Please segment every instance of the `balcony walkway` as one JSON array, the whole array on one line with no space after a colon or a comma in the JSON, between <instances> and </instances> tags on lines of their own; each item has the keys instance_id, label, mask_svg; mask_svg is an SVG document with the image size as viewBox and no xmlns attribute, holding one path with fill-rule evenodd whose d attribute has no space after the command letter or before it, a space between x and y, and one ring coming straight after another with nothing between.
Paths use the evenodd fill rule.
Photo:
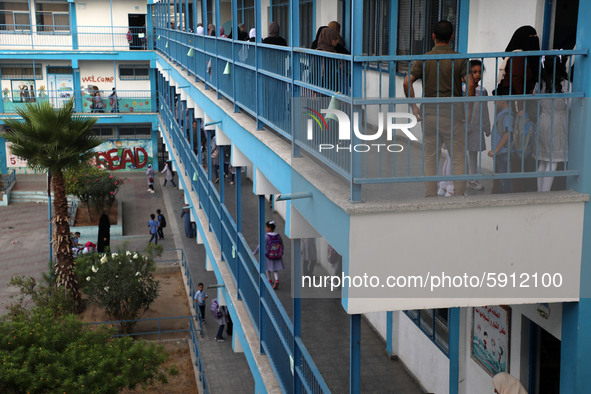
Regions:
<instances>
[{"instance_id":1,"label":"balcony walkway","mask_svg":"<svg viewBox=\"0 0 591 394\"><path fill-rule=\"evenodd\" d=\"M303 341L331 391L337 393L348 392L349 372L349 328L350 320L340 303L340 299L302 299L302 337ZM363 318L362 320L361 337L361 391L369 392L422 393L419 384L409 375L401 362L397 360L390 360L385 350L386 344ZM253 251L258 243L258 197L252 193L253 183L243 175L241 184L242 200L242 233ZM207 280L215 281L213 273L204 271L204 246L196 244L194 239L183 237L183 247L189 259L192 276L196 282L202 281L207 285ZM283 235L285 243L284 258L285 270L280 272L280 286L276 293L289 316L293 320L293 302L291 290L291 242ZM229 176L225 181L225 204L236 221L236 202L235 185L231 185ZM269 202L266 202L266 220L274 220L277 224L278 232L283 233L285 222L278 213L272 212ZM168 189L172 202L179 214L184 201L178 198L176 193ZM215 333L212 328L218 328L215 324L209 328L208 336L213 337ZM315 274L321 274L324 269L317 264ZM215 296L215 291L209 291L209 301ZM219 372L223 376L228 367ZM209 369L208 376L211 382L216 379L209 377Z\"/></svg>"}]
</instances>

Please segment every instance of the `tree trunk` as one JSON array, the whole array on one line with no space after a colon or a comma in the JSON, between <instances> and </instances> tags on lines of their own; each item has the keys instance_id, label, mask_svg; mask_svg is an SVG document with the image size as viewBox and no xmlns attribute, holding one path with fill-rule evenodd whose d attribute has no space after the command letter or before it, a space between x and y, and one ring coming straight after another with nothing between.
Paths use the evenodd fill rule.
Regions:
<instances>
[{"instance_id":1,"label":"tree trunk","mask_svg":"<svg viewBox=\"0 0 591 394\"><path fill-rule=\"evenodd\" d=\"M65 182L62 171L53 173L52 182L54 193L54 201L53 201L55 216L54 220L55 226L55 237L54 242L56 253L56 261L54 267L57 285L70 294L74 300L77 310L81 305L81 300L78 283L74 273L73 259L70 242L69 209L65 189Z\"/></svg>"}]
</instances>

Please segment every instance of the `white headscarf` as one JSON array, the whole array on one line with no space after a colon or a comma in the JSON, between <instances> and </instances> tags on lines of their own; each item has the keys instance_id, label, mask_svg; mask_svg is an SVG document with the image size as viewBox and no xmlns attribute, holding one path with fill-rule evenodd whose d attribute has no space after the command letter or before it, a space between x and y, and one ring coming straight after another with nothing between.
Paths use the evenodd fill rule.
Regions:
<instances>
[{"instance_id":1,"label":"white headscarf","mask_svg":"<svg viewBox=\"0 0 591 394\"><path fill-rule=\"evenodd\" d=\"M521 384L517 379L506 372L501 372L493 377L493 385L496 390L499 394L527 394L527 392Z\"/></svg>"},{"instance_id":2,"label":"white headscarf","mask_svg":"<svg viewBox=\"0 0 591 394\"><path fill-rule=\"evenodd\" d=\"M251 28L249 32L249 38L256 38L256 28Z\"/></svg>"},{"instance_id":3,"label":"white headscarf","mask_svg":"<svg viewBox=\"0 0 591 394\"><path fill-rule=\"evenodd\" d=\"M204 27L202 26L198 26L196 30L196 34L201 35L205 34L204 33Z\"/></svg>"}]
</instances>

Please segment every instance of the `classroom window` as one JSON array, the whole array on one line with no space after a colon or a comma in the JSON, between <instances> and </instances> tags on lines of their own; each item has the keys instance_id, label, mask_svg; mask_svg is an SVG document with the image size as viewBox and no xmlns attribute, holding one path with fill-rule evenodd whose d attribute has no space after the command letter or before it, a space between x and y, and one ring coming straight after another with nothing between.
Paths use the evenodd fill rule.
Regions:
<instances>
[{"instance_id":1,"label":"classroom window","mask_svg":"<svg viewBox=\"0 0 591 394\"><path fill-rule=\"evenodd\" d=\"M458 0L399 0L397 55L419 55L431 50L434 45L432 38L433 26L440 20L448 20L454 26L455 32L454 37L450 43L451 48L455 49L457 42L457 33L458 25L457 21L458 9ZM409 62L402 62L397 65L397 72L408 72Z\"/></svg>"},{"instance_id":2,"label":"classroom window","mask_svg":"<svg viewBox=\"0 0 591 394\"><path fill-rule=\"evenodd\" d=\"M42 69L41 64L0 64L0 69L1 79L9 80L14 79L24 79L31 80L29 79L42 80Z\"/></svg>"},{"instance_id":3,"label":"classroom window","mask_svg":"<svg viewBox=\"0 0 591 394\"><path fill-rule=\"evenodd\" d=\"M139 126L137 127L119 127L119 139L151 139L151 127Z\"/></svg>"},{"instance_id":4,"label":"classroom window","mask_svg":"<svg viewBox=\"0 0 591 394\"><path fill-rule=\"evenodd\" d=\"M370 56L375 56L388 55L389 49L389 32L390 26L389 19L390 9L389 0L369 0L364 3L364 20L363 54Z\"/></svg>"},{"instance_id":5,"label":"classroom window","mask_svg":"<svg viewBox=\"0 0 591 394\"><path fill-rule=\"evenodd\" d=\"M149 65L119 65L119 80L149 80Z\"/></svg>"},{"instance_id":6,"label":"classroom window","mask_svg":"<svg viewBox=\"0 0 591 394\"><path fill-rule=\"evenodd\" d=\"M27 2L8 2L0 1L0 31L30 31L29 6Z\"/></svg>"},{"instance_id":7,"label":"classroom window","mask_svg":"<svg viewBox=\"0 0 591 394\"><path fill-rule=\"evenodd\" d=\"M107 127L97 126L99 127L94 127L91 129L94 135L100 138L101 139L107 140L112 139L115 137L114 133L114 129L111 127Z\"/></svg>"},{"instance_id":8,"label":"classroom window","mask_svg":"<svg viewBox=\"0 0 591 394\"><path fill-rule=\"evenodd\" d=\"M244 23L247 34L251 28L255 27L255 13L254 0L238 0L237 11L237 18L238 24Z\"/></svg>"},{"instance_id":9,"label":"classroom window","mask_svg":"<svg viewBox=\"0 0 591 394\"><path fill-rule=\"evenodd\" d=\"M36 15L37 31L44 32L70 32L70 22L69 7L68 3L36 3Z\"/></svg>"},{"instance_id":10,"label":"classroom window","mask_svg":"<svg viewBox=\"0 0 591 394\"><path fill-rule=\"evenodd\" d=\"M449 309L445 308L443 309L410 310L404 312L435 344L444 354L449 355Z\"/></svg>"}]
</instances>

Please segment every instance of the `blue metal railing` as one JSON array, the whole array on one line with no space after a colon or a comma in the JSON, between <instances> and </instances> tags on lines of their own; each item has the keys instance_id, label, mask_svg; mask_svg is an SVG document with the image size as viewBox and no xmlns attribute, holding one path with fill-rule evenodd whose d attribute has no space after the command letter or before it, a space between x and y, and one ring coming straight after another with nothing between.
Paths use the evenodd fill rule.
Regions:
<instances>
[{"instance_id":1,"label":"blue metal railing","mask_svg":"<svg viewBox=\"0 0 591 394\"><path fill-rule=\"evenodd\" d=\"M424 130L421 126L412 130L420 144L413 144L407 136L399 134L388 140L385 126L381 137L370 141L362 141L353 134L351 142L339 140L338 121L327 118L327 130L312 124L314 138L308 139L305 132L308 116L305 107L319 112L328 107L342 111L353 121L352 113L357 113L360 135L371 135L376 133L379 112L394 111L411 114L411 105L444 104L467 108L481 102L493 114L489 120L493 124L498 101L513 101L522 109L525 101L536 101L528 107L537 107L529 115L536 126L545 111L555 112L555 102L550 110L545 110L541 100L563 99L572 101L584 97L584 93L575 91L570 83L567 91L529 94L528 90L532 88L523 77L523 88L509 78L509 87L514 90L511 98L494 96L419 97L407 98L389 79L401 77L388 70L396 70L399 65L410 69L413 62L427 60L437 62L436 69L443 62L480 59L486 69L493 70L491 79L486 73L482 83L492 91L499 83L496 73L504 58L508 58L506 74L518 75L518 60L537 75L542 74L542 56L560 56L573 64L576 57L587 56L588 49L462 54L391 56L350 56L312 50L251 43L197 35L193 33L157 28L156 49L261 122L290 140L300 149L313 156L349 181L352 188L367 184L459 180L507 179L579 175L581 169L570 167L567 159L564 168L553 171L538 171L539 140L536 136L535 164L528 166L525 159L508 156L508 161L513 160L513 171L506 173L495 172L494 163L485 153L479 154L477 168L469 171L468 157L464 157L462 174L444 174L439 169L444 157L438 152L436 157L437 171L433 175L425 171ZM397 152L380 151L373 143L402 150ZM568 125L564 134L581 132ZM354 145L353 149L335 149L344 145ZM464 123L464 138L471 132ZM330 145L334 149L321 149L320 144ZM469 75L469 62L464 62L466 69L465 75ZM359 199L361 194L354 194L351 199ZM552 126L550 141L555 138ZM424 79L421 88L425 89Z\"/></svg>"},{"instance_id":2,"label":"blue metal railing","mask_svg":"<svg viewBox=\"0 0 591 394\"><path fill-rule=\"evenodd\" d=\"M11 169L7 174L2 176L2 191L7 191L14 182L16 182L16 174L15 169Z\"/></svg>"},{"instance_id":3,"label":"blue metal railing","mask_svg":"<svg viewBox=\"0 0 591 394\"><path fill-rule=\"evenodd\" d=\"M72 98L79 95L81 99L82 108L75 108L78 113L138 113L153 112L152 107L152 95L150 90L117 90L116 97L111 97L112 90L95 90L89 89L79 92L75 92L71 90L48 90L43 89L36 92L32 92L21 90L11 90L5 89L3 92L3 113L16 113L19 108L23 108L29 103L41 103L48 102L55 108L59 108Z\"/></svg>"},{"instance_id":4,"label":"blue metal railing","mask_svg":"<svg viewBox=\"0 0 591 394\"><path fill-rule=\"evenodd\" d=\"M130 336L134 337L152 335L157 335L159 340L161 340L163 334L168 334L189 333L193 345L193 349L196 359L196 363L199 373L199 379L202 383L205 393L209 393L209 391L205 368L198 343L194 320L198 316L178 316L174 317L153 318L143 319L110 321L89 323L90 326L110 326L115 328L115 333L112 337L119 337ZM122 324L149 322L157 321L157 330L139 332L125 333L120 333L119 328ZM187 329L162 329L162 321L178 320L179 319L187 319L189 324Z\"/></svg>"},{"instance_id":5,"label":"blue metal railing","mask_svg":"<svg viewBox=\"0 0 591 394\"><path fill-rule=\"evenodd\" d=\"M269 284L264 272L260 272L258 263L245 239L237 230L236 223L225 206L221 202L213 180L208 178L208 173L199 162L186 137L186 133L179 124L173 110L175 97L171 97L168 83L162 77L158 82L163 88L160 92L159 98L161 106L160 112L162 125L168 129L170 139L168 143L173 147L179 158L178 168L186 173L191 182L191 186L199 197L199 207L208 218L210 230L220 246L222 257L227 263L237 286L239 296L243 301L257 333L263 332L262 344L281 385L285 392L292 392L293 379L295 375L307 392L330 392L303 343L295 341L292 322ZM299 359L294 361L294 373L292 375L292 361L294 357L294 342L298 347ZM258 285L261 278L265 288L261 290ZM259 313L262 305L262 319L259 323ZM206 150L203 154L208 157L210 153Z\"/></svg>"},{"instance_id":6,"label":"blue metal railing","mask_svg":"<svg viewBox=\"0 0 591 394\"><path fill-rule=\"evenodd\" d=\"M52 49L67 50L71 49L90 50L143 50L148 49L150 43L154 41L154 35L145 28L122 26L76 26L75 33L71 31L70 25L28 25L0 24L0 49ZM77 38L77 49L75 39L74 34Z\"/></svg>"}]
</instances>

